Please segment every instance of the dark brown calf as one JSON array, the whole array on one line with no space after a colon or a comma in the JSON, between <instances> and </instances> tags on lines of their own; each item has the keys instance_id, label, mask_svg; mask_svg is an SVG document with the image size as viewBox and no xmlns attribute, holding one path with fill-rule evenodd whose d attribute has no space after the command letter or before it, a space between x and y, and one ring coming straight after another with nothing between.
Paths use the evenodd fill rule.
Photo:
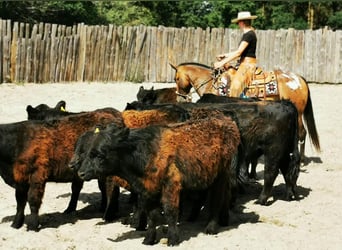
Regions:
<instances>
[{"instance_id":1,"label":"dark brown calf","mask_svg":"<svg viewBox=\"0 0 342 250\"><path fill-rule=\"evenodd\" d=\"M228 117L221 115L217 115L198 120L192 120L184 123L165 126L151 126L141 129L118 128L112 125L99 132L91 143L78 172L82 179L88 180L101 176L116 175L128 181L132 190L138 194L141 208L145 209L148 215L148 229L143 244L154 244L156 235L156 223L154 214L162 203L168 227L168 245L174 245L179 243L179 237L177 227L179 202L181 190L209 190L210 203L209 201L210 218L205 232L212 234L217 232L218 224L227 224L232 171L230 167L231 159L236 152L240 141L239 131L235 123Z\"/></svg>"},{"instance_id":2,"label":"dark brown calf","mask_svg":"<svg viewBox=\"0 0 342 250\"><path fill-rule=\"evenodd\" d=\"M130 128L142 128L151 125L165 125L171 123L181 122L187 119L188 115L188 112L179 107L167 106L159 110L151 110L139 111L133 110L123 111L122 114L123 120L126 126ZM118 204L119 186L124 188L130 190L126 182L116 176L112 177L107 177L106 184L106 192L107 204L103 218L107 221L112 221L116 217L116 213L118 210ZM69 165L75 170L78 170L83 160L82 156L87 149L88 144L90 144L94 136L94 131L88 131L79 138L79 142L80 146L76 145L75 153ZM140 218L134 218L132 224L138 229L143 229L146 227L140 222Z\"/></svg>"},{"instance_id":3,"label":"dark brown calf","mask_svg":"<svg viewBox=\"0 0 342 250\"><path fill-rule=\"evenodd\" d=\"M16 189L17 211L11 227L19 228L24 224L24 212L26 201L30 204L31 215L27 217L27 222L28 230L38 230L39 223L38 216L39 209L41 205L46 182L50 181L59 182L72 182L73 193L79 194L79 191L74 193L74 189L81 189L83 182L68 166L74 150L74 146L79 136L85 132L93 128L98 124L105 124L114 123L120 126L124 126L120 112L111 108L107 108L91 112L87 112L77 115L73 115L53 121L46 122L36 121L25 121L17 123L0 125L0 156L1 176L4 178L5 182ZM77 197L71 199L77 202ZM69 206L76 206L76 204L69 204Z\"/></svg>"}]
</instances>

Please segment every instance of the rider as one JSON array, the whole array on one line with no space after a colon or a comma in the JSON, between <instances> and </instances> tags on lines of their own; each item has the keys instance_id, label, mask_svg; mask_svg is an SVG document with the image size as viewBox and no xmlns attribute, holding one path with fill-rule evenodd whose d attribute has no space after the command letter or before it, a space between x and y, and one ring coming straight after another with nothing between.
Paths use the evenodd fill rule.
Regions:
<instances>
[{"instance_id":1,"label":"rider","mask_svg":"<svg viewBox=\"0 0 342 250\"><path fill-rule=\"evenodd\" d=\"M253 74L256 68L256 53L257 39L254 28L251 25L251 20L255 19L258 17L250 14L247 10L242 12L239 12L237 18L233 19L231 23L238 23L239 27L243 31L243 35L239 45L238 49L232 52L224 54L217 55L217 59L218 61L214 63L214 68L217 69L222 68L228 63L240 57L239 63L240 63L239 67L236 73L231 82L230 87L230 97L237 97L244 96L243 92L247 84L251 82Z\"/></svg>"}]
</instances>

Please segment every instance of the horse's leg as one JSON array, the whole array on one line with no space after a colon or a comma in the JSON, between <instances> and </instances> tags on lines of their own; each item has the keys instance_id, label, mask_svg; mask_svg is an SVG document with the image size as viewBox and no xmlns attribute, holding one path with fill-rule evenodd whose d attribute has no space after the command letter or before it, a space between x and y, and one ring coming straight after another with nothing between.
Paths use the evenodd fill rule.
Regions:
<instances>
[{"instance_id":1,"label":"horse's leg","mask_svg":"<svg viewBox=\"0 0 342 250\"><path fill-rule=\"evenodd\" d=\"M300 148L300 160L301 164L303 164L305 160L305 147L306 135L307 133L303 123L302 115L303 114L298 112L298 133Z\"/></svg>"}]
</instances>

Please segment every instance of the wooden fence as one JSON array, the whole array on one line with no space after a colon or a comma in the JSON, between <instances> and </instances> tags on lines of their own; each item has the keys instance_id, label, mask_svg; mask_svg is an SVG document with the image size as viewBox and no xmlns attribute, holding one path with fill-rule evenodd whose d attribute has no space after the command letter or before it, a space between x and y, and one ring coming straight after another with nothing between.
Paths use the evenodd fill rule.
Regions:
<instances>
[{"instance_id":1,"label":"wooden fence","mask_svg":"<svg viewBox=\"0 0 342 250\"><path fill-rule=\"evenodd\" d=\"M136 82L173 82L174 71L168 63L197 62L212 65L217 54L236 49L242 34L238 29L210 28L205 29L197 28L186 28L131 26L126 27L110 25L106 26L89 26L81 23L73 26L40 23L32 26L28 24L13 22L0 19L0 81L45 83L46 82L90 82L94 81L101 82L129 81ZM342 83L342 30L334 31L326 29L314 30L257 30L258 42L257 54L259 65L268 70L279 67L285 70L289 70L304 76L308 81L317 82Z\"/></svg>"}]
</instances>

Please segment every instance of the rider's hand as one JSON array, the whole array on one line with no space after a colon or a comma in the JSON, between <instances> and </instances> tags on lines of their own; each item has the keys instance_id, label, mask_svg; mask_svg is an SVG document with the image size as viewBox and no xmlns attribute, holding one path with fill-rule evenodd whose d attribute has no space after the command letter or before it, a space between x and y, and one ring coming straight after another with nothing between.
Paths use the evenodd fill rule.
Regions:
<instances>
[{"instance_id":1,"label":"rider's hand","mask_svg":"<svg viewBox=\"0 0 342 250\"><path fill-rule=\"evenodd\" d=\"M221 55L217 55L216 58L219 62L220 61L226 57L226 55L224 54L219 54Z\"/></svg>"},{"instance_id":2,"label":"rider's hand","mask_svg":"<svg viewBox=\"0 0 342 250\"><path fill-rule=\"evenodd\" d=\"M214 68L217 69L221 68L224 64L221 63L223 62L218 61L214 63Z\"/></svg>"}]
</instances>

